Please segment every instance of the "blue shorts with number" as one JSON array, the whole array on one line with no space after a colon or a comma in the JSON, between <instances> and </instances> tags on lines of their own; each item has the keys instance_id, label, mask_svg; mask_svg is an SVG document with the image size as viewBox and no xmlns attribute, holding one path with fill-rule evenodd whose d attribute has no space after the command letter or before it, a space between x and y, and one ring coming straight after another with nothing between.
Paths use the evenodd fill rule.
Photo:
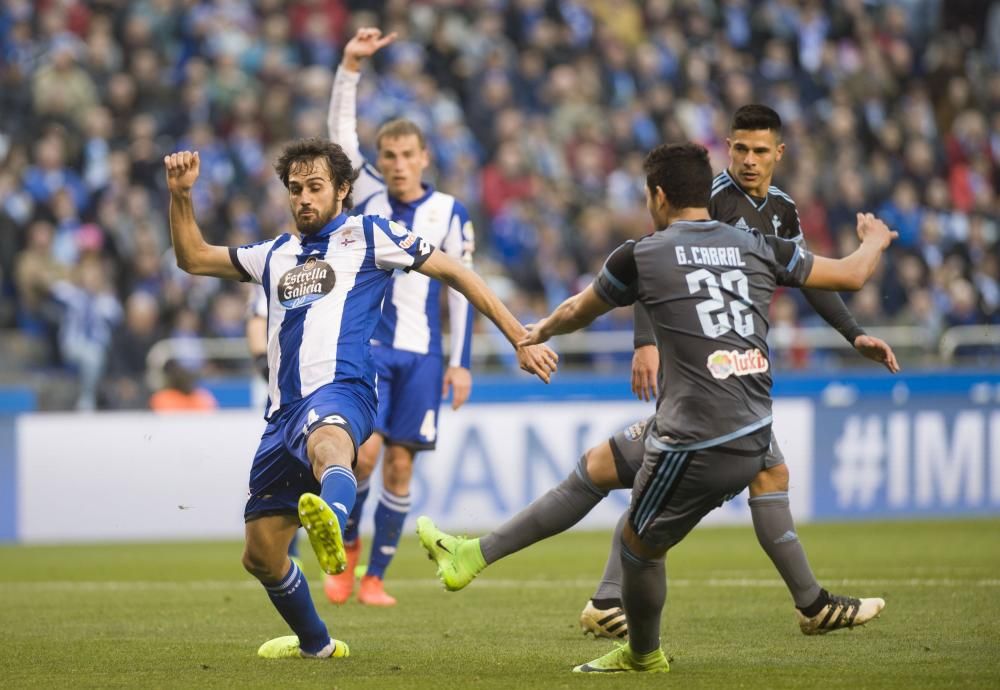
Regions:
<instances>
[{"instance_id":1,"label":"blue shorts with number","mask_svg":"<svg viewBox=\"0 0 1000 690\"><path fill-rule=\"evenodd\" d=\"M387 442L418 450L433 449L436 443L438 410L440 405L443 379L443 364L440 355L419 354L375 344L372 348L377 373L378 411L375 429Z\"/></svg>"},{"instance_id":2,"label":"blue shorts with number","mask_svg":"<svg viewBox=\"0 0 1000 690\"><path fill-rule=\"evenodd\" d=\"M262 437L251 467L248 497L243 518L248 521L260 516L282 514L297 514L298 499L305 492L319 493L319 482L315 479L307 454L307 441L309 434L319 426L330 425L341 427L351 435L356 450L372 433L375 415L375 393L367 384L333 383L321 387L301 400L283 406L269 421Z\"/></svg>"}]
</instances>

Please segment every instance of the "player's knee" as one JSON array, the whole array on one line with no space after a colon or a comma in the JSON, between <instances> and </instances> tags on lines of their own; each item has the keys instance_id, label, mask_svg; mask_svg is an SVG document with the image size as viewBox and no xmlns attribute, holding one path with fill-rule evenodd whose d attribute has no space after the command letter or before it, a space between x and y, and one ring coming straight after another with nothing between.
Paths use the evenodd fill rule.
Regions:
<instances>
[{"instance_id":1,"label":"player's knee","mask_svg":"<svg viewBox=\"0 0 1000 690\"><path fill-rule=\"evenodd\" d=\"M587 451L584 457L584 467L591 482L597 487L605 491L616 488L621 486L610 445L606 442Z\"/></svg>"},{"instance_id":2,"label":"player's knee","mask_svg":"<svg viewBox=\"0 0 1000 690\"><path fill-rule=\"evenodd\" d=\"M785 463L770 467L760 471L755 477L750 485L750 490L751 496L755 496L769 493L780 492L787 492L789 487L789 472Z\"/></svg>"},{"instance_id":3,"label":"player's knee","mask_svg":"<svg viewBox=\"0 0 1000 690\"><path fill-rule=\"evenodd\" d=\"M390 446L387 450L383 468L383 482L386 488L393 493L400 495L407 493L412 476L413 468L413 455L411 451L400 446Z\"/></svg>"},{"instance_id":4,"label":"player's knee","mask_svg":"<svg viewBox=\"0 0 1000 690\"><path fill-rule=\"evenodd\" d=\"M285 573L277 572L281 569L279 564L268 558L264 552L247 544L242 556L242 565L246 571L262 582L279 582Z\"/></svg>"},{"instance_id":5,"label":"player's knee","mask_svg":"<svg viewBox=\"0 0 1000 690\"><path fill-rule=\"evenodd\" d=\"M357 462L354 468L355 475L358 481L362 481L368 478L372 473L375 467L380 449L380 443L374 444L366 443L359 449Z\"/></svg>"}]
</instances>

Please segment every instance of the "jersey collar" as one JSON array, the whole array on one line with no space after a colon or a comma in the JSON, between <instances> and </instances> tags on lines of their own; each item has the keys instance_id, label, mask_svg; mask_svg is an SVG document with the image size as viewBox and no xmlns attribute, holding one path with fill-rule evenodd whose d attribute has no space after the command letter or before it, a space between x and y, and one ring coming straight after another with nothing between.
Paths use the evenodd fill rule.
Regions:
<instances>
[{"instance_id":1,"label":"jersey collar","mask_svg":"<svg viewBox=\"0 0 1000 690\"><path fill-rule=\"evenodd\" d=\"M758 212L763 210L770 196L766 194L760 202L754 197L747 193L743 187L739 183L731 174L727 167L723 173L731 180L733 184L745 197L748 201Z\"/></svg>"},{"instance_id":2,"label":"jersey collar","mask_svg":"<svg viewBox=\"0 0 1000 690\"><path fill-rule=\"evenodd\" d=\"M395 215L400 215L400 211L407 208L414 210L428 199L433 194L435 190L432 185L425 183L421 183L424 193L421 197L409 202L402 201L388 194L389 201Z\"/></svg>"},{"instance_id":3,"label":"jersey collar","mask_svg":"<svg viewBox=\"0 0 1000 690\"><path fill-rule=\"evenodd\" d=\"M319 231L310 235L302 235L300 240L302 245L317 243L323 241L342 226L348 217L346 214L342 213L332 219Z\"/></svg>"}]
</instances>

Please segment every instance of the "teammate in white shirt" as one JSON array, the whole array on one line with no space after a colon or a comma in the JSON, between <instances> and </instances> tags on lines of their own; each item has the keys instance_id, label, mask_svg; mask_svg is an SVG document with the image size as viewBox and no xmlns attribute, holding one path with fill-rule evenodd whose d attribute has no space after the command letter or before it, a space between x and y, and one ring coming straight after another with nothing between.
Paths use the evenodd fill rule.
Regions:
<instances>
[{"instance_id":1,"label":"teammate in white shirt","mask_svg":"<svg viewBox=\"0 0 1000 690\"><path fill-rule=\"evenodd\" d=\"M443 363L440 284L418 273L396 272L384 299L381 321L374 334L373 349L378 377L378 411L374 435L361 447L357 468L358 497L344 532L349 565L344 573L326 578L325 591L331 602L342 605L351 595L355 584L355 567L360 554L359 524L371 474L384 447L382 491L374 516L374 531L369 560L358 593L358 601L367 605L392 606L397 600L384 591L383 578L399 544L403 525L411 505L410 485L416 453L435 448L440 402L451 388L453 409L459 409L471 391L470 354L472 327L471 308L460 291L448 289L448 311L451 336L450 360L442 373ZM361 28L347 45L333 85L328 118L329 138L342 146L359 175L355 185L356 213L381 215L400 224L471 268L474 245L473 227L464 206L451 195L440 193L421 179L430 162L424 134L413 122L399 118L383 125L376 135L377 170L361 156L356 121L356 94L362 61L396 39L394 34L383 37L379 29Z\"/></svg>"},{"instance_id":2,"label":"teammate in white shirt","mask_svg":"<svg viewBox=\"0 0 1000 690\"><path fill-rule=\"evenodd\" d=\"M324 572L341 573L346 565L341 529L355 502L356 484L352 469L359 446L371 435L376 408L375 377L370 341L380 316L379 308L394 269L417 270L458 289L502 330L513 346L527 332L477 275L398 224L376 216L345 216L355 174L341 147L322 139L306 139L287 144L275 167L288 191L290 208L299 232L249 246L229 248L206 244L194 217L191 189L199 174L199 154L185 151L165 157L171 235L179 268L190 273L260 283L268 295L267 344L269 379L268 423L251 467L246 516L244 567L263 584L272 603L295 634L268 641L257 651L261 657L342 657L348 655L348 645L332 638L315 609L303 573L288 557L288 545L301 522ZM548 349L516 348L521 366L547 382L558 358Z\"/></svg>"}]
</instances>

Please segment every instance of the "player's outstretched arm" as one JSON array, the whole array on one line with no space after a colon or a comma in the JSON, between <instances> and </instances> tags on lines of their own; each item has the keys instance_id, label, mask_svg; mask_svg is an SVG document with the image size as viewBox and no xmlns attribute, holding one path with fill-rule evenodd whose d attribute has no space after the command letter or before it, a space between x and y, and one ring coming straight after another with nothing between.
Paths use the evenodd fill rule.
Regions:
<instances>
[{"instance_id":1,"label":"player's outstretched arm","mask_svg":"<svg viewBox=\"0 0 1000 690\"><path fill-rule=\"evenodd\" d=\"M872 275L882 254L892 240L898 237L898 233L891 231L885 223L871 214L862 214L858 213L857 232L862 244L852 254L841 259L832 259L815 255L813 266L804 284L808 287L830 290L859 290Z\"/></svg>"},{"instance_id":2,"label":"player's outstretched arm","mask_svg":"<svg viewBox=\"0 0 1000 690\"><path fill-rule=\"evenodd\" d=\"M353 72L360 72L362 60L370 57L380 50L394 41L397 37L396 31L383 37L381 29L374 27L360 27L344 48L342 66L346 69Z\"/></svg>"},{"instance_id":3,"label":"player's outstretched arm","mask_svg":"<svg viewBox=\"0 0 1000 690\"><path fill-rule=\"evenodd\" d=\"M573 332L590 324L599 316L611 310L614 306L606 302L598 296L592 284L579 293L570 297L557 307L551 314L540 321L531 328L529 335L519 342L524 345L542 343L556 335Z\"/></svg>"},{"instance_id":4,"label":"player's outstretched arm","mask_svg":"<svg viewBox=\"0 0 1000 690\"><path fill-rule=\"evenodd\" d=\"M170 231L178 266L190 274L207 275L236 280L242 279L242 275L233 264L227 248L208 244L204 239L195 218L191 194L191 190L200 172L200 162L198 152L182 151L166 156L164 160L168 190L170 195L169 206L169 219Z\"/></svg>"},{"instance_id":5,"label":"player's outstretched arm","mask_svg":"<svg viewBox=\"0 0 1000 690\"><path fill-rule=\"evenodd\" d=\"M429 257L415 270L438 280L462 293L476 309L493 321L516 350L520 367L547 383L557 368L558 356L547 346L522 346L519 342L526 336L528 331L513 315L479 276L456 260L441 251L433 251Z\"/></svg>"},{"instance_id":6,"label":"player's outstretched arm","mask_svg":"<svg viewBox=\"0 0 1000 690\"><path fill-rule=\"evenodd\" d=\"M355 35L347 44L344 49L343 59L335 74L328 111L327 126L330 140L340 145L348 155L354 168L359 168L364 164L357 132L356 105L356 94L362 61L395 40L396 32L383 37L380 29L369 27L363 27L358 29ZM364 198L365 194L356 194L354 198Z\"/></svg>"}]
</instances>

